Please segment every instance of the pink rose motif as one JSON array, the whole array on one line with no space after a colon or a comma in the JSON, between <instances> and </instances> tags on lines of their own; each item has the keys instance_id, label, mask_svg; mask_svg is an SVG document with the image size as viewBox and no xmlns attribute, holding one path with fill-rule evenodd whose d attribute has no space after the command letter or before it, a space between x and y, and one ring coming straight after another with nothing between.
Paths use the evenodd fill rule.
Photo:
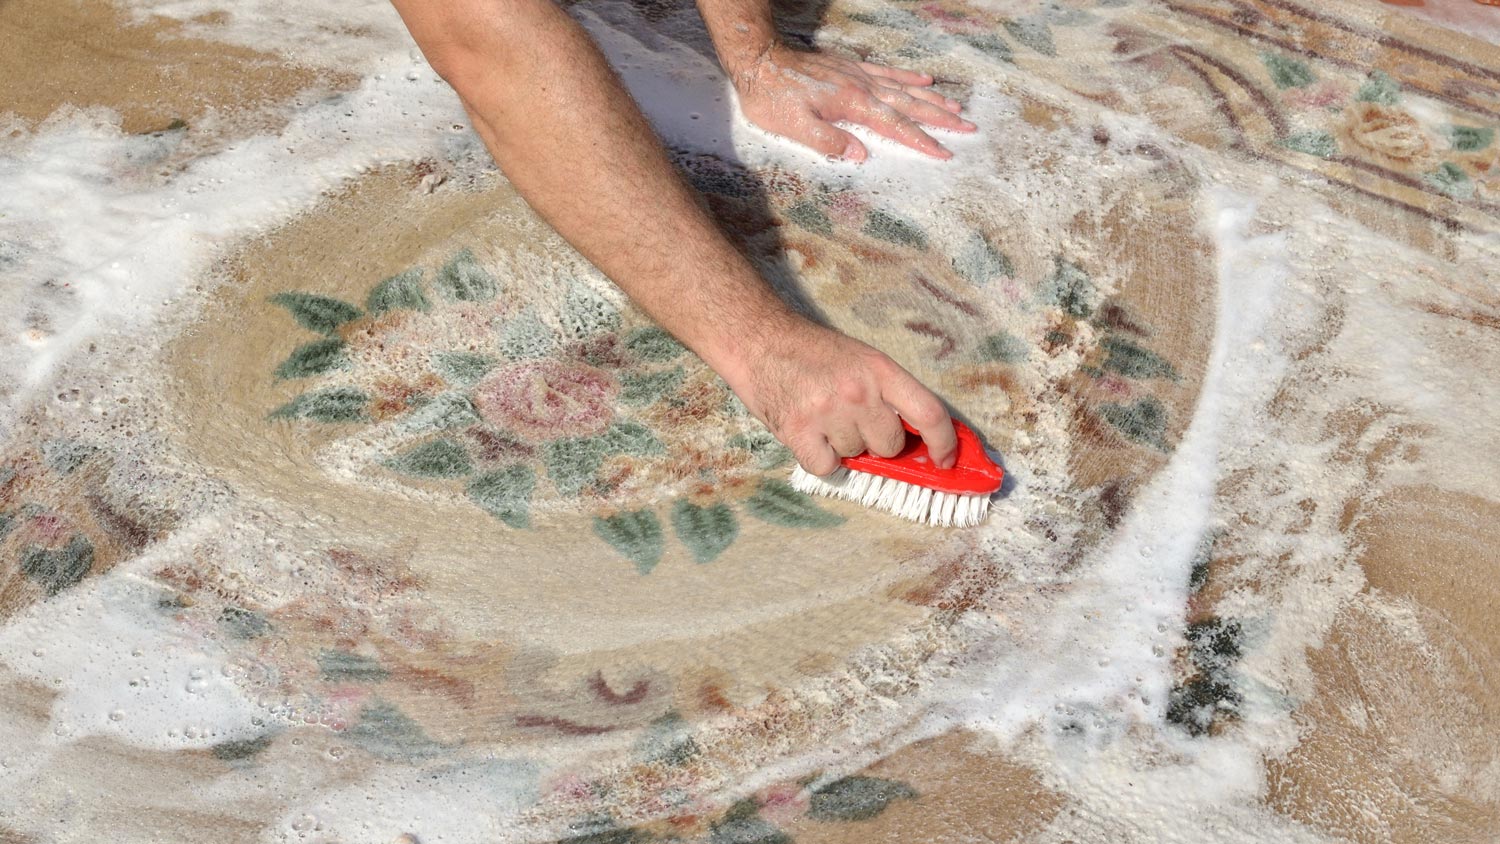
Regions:
<instances>
[{"instance_id":1,"label":"pink rose motif","mask_svg":"<svg viewBox=\"0 0 1500 844\"><path fill-rule=\"evenodd\" d=\"M1105 375L1100 378L1098 382L1101 387L1110 395L1116 397L1125 397L1130 395L1131 391L1131 387L1129 383L1120 377L1113 375Z\"/></svg>"},{"instance_id":2,"label":"pink rose motif","mask_svg":"<svg viewBox=\"0 0 1500 844\"><path fill-rule=\"evenodd\" d=\"M836 222L845 225L854 225L862 222L868 208L868 203L857 192L849 190L834 192L829 196L827 207L829 216Z\"/></svg>"},{"instance_id":3,"label":"pink rose motif","mask_svg":"<svg viewBox=\"0 0 1500 844\"><path fill-rule=\"evenodd\" d=\"M512 365L493 374L476 386L474 404L484 419L534 441L596 434L605 431L613 417L612 402L619 389L618 381L608 373L579 362L543 360Z\"/></svg>"},{"instance_id":4,"label":"pink rose motif","mask_svg":"<svg viewBox=\"0 0 1500 844\"><path fill-rule=\"evenodd\" d=\"M1300 88L1292 88L1283 93L1283 101L1289 105L1300 109L1325 108L1341 105L1349 98L1349 90L1341 80L1327 80Z\"/></svg>"},{"instance_id":5,"label":"pink rose motif","mask_svg":"<svg viewBox=\"0 0 1500 844\"><path fill-rule=\"evenodd\" d=\"M757 795L761 804L761 816L778 825L789 823L807 812L810 806L810 796L807 789L795 784L779 784L764 790Z\"/></svg>"},{"instance_id":6,"label":"pink rose motif","mask_svg":"<svg viewBox=\"0 0 1500 844\"><path fill-rule=\"evenodd\" d=\"M70 526L66 519L60 515L52 513L45 513L34 516L25 526L28 542L50 547L54 547L62 544L63 540L71 534Z\"/></svg>"},{"instance_id":7,"label":"pink rose motif","mask_svg":"<svg viewBox=\"0 0 1500 844\"><path fill-rule=\"evenodd\" d=\"M975 22L967 15L960 11L946 9L938 3L928 3L919 8L922 17L935 22L945 31L951 33L964 33L971 32L976 30Z\"/></svg>"}]
</instances>

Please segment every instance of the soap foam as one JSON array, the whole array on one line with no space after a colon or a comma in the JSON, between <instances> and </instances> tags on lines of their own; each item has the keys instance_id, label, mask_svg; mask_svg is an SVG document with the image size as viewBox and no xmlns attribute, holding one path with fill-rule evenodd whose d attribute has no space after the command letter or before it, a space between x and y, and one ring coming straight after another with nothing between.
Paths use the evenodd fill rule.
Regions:
<instances>
[{"instance_id":1,"label":"soap foam","mask_svg":"<svg viewBox=\"0 0 1500 844\"><path fill-rule=\"evenodd\" d=\"M54 380L56 368L101 333L123 334L164 316L203 274L206 264L228 244L281 224L354 176L383 163L442 155L465 118L450 89L433 78L409 80L405 72L418 66L402 48L373 62L379 69L354 90L305 108L276 136L250 137L198 158L180 172L162 176L141 165L174 140L122 134L108 115L77 112L57 115L36 132L0 141L0 240L9 244L6 289L0 293L6 315L0 329L0 381L15 385L0 395L0 434L8 433L17 411Z\"/></svg>"}]
</instances>

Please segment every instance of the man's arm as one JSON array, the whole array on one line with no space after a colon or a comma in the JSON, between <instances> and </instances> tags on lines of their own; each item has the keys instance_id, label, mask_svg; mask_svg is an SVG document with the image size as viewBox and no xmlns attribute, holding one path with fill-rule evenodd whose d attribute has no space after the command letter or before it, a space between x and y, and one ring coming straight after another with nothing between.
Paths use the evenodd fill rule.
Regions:
<instances>
[{"instance_id":1,"label":"man's arm","mask_svg":"<svg viewBox=\"0 0 1500 844\"><path fill-rule=\"evenodd\" d=\"M806 320L786 305L718 229L675 170L642 113L583 29L550 0L393 0L428 61L459 94L474 125L504 173L531 207L651 316L709 364L811 473L825 474L837 467L837 458L867 450L888 456L900 448L904 437L896 411L921 432L941 466L949 464L956 446L950 420L941 402L897 364L869 346Z\"/></svg>"},{"instance_id":2,"label":"man's arm","mask_svg":"<svg viewBox=\"0 0 1500 844\"><path fill-rule=\"evenodd\" d=\"M865 125L881 135L940 159L950 158L952 153L924 130L923 125L970 133L977 127L960 117L961 104L931 89L934 80L928 75L823 53L792 50L783 45L774 26L771 0L696 0L723 67L736 88L744 115L756 125L828 155L858 162L868 158L868 151L856 137L834 124L839 122Z\"/></svg>"}]
</instances>

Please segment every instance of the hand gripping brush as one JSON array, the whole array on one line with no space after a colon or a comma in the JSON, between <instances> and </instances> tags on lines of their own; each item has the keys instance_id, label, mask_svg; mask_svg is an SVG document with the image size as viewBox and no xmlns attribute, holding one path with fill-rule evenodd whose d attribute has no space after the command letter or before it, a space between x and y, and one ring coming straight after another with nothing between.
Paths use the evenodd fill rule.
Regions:
<instances>
[{"instance_id":1,"label":"hand gripping brush","mask_svg":"<svg viewBox=\"0 0 1500 844\"><path fill-rule=\"evenodd\" d=\"M906 443L898 454L887 459L868 453L842 459L840 468L825 476L816 476L796 466L789 482L798 491L841 498L887 511L910 520L937 526L973 526L982 521L988 510L991 495L1001 488L1004 471L990 459L976 435L965 424L953 421L958 444L954 467L942 470L933 465L926 446L915 429L902 420L907 432Z\"/></svg>"}]
</instances>

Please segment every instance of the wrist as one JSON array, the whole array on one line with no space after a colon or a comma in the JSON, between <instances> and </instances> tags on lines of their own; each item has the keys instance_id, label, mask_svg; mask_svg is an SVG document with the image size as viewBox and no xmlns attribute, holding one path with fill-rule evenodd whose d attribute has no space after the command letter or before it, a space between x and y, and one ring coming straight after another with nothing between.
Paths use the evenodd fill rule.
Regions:
<instances>
[{"instance_id":1,"label":"wrist","mask_svg":"<svg viewBox=\"0 0 1500 844\"><path fill-rule=\"evenodd\" d=\"M720 63L735 88L740 89L745 81L753 77L762 66L769 61L772 53L778 45L773 41L763 43L757 42L747 42L718 50Z\"/></svg>"},{"instance_id":2,"label":"wrist","mask_svg":"<svg viewBox=\"0 0 1500 844\"><path fill-rule=\"evenodd\" d=\"M762 67L772 62L774 55L782 49L778 36L770 26L750 24L742 21L732 23L732 32L719 34L714 40L715 50L721 66L736 89L742 88L746 81L754 77Z\"/></svg>"},{"instance_id":3,"label":"wrist","mask_svg":"<svg viewBox=\"0 0 1500 844\"><path fill-rule=\"evenodd\" d=\"M737 325L732 323L723 325L705 342L699 356L736 391L750 380L752 373L767 360L808 332L817 330L818 326L777 299L774 305L755 315L749 315Z\"/></svg>"}]
</instances>

